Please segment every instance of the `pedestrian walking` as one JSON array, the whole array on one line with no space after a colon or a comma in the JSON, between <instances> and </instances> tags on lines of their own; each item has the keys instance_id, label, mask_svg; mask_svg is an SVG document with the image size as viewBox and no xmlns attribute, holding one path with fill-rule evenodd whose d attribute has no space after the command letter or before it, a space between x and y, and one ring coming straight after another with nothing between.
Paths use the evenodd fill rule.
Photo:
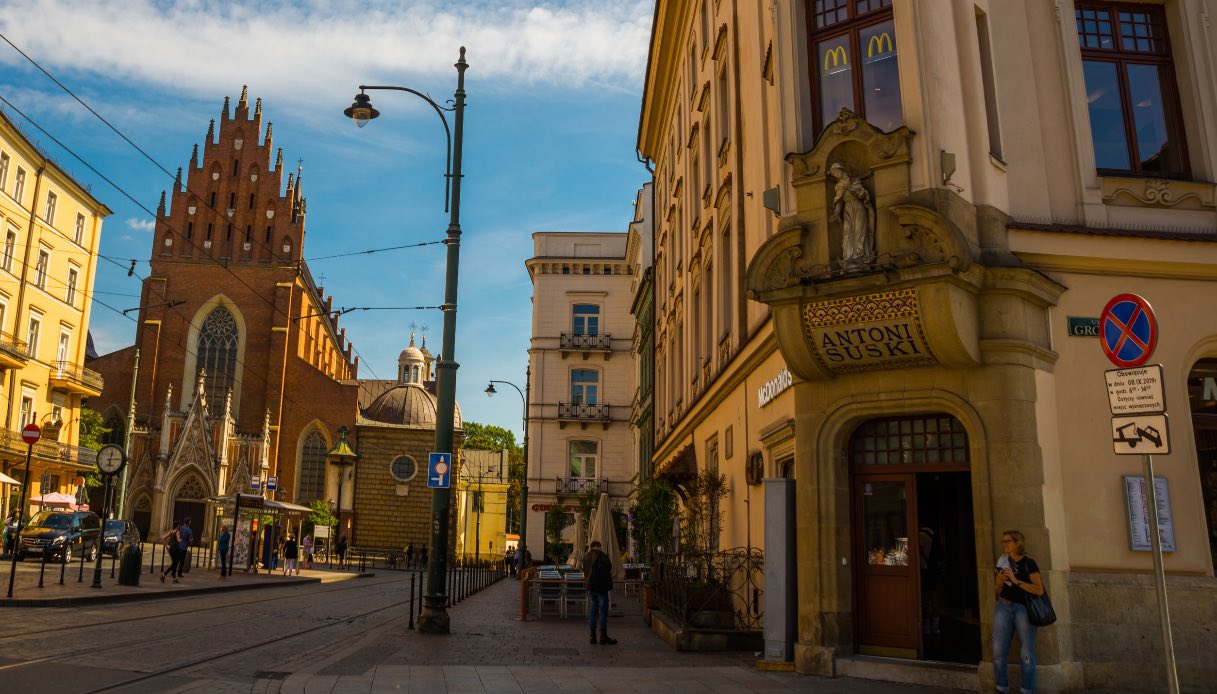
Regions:
<instances>
[{"instance_id":1,"label":"pedestrian walking","mask_svg":"<svg viewBox=\"0 0 1217 694\"><path fill-rule=\"evenodd\" d=\"M423 544L419 552L419 564L421 569L426 569L428 565L428 552L427 545Z\"/></svg>"},{"instance_id":2,"label":"pedestrian walking","mask_svg":"<svg viewBox=\"0 0 1217 694\"><path fill-rule=\"evenodd\" d=\"M607 635L607 621L609 605L609 594L612 588L612 575L613 567L612 560L602 551L600 541L592 540L588 553L584 556L582 565L588 597L588 620L590 632L590 644L614 645L618 642ZM599 628L599 641L597 637L597 620Z\"/></svg>"},{"instance_id":3,"label":"pedestrian walking","mask_svg":"<svg viewBox=\"0 0 1217 694\"><path fill-rule=\"evenodd\" d=\"M993 658L997 692L1004 694L1009 691L1008 657L1013 635L1017 633L1020 644L1020 693L1030 694L1034 691L1036 672L1035 642L1037 628L1030 622L1026 605L1028 595L1039 596L1045 594L1040 571L1036 562L1026 555L1024 534L1016 530L1009 530L1002 534L1003 554L999 557L995 574L995 592L997 597L992 635Z\"/></svg>"},{"instance_id":4,"label":"pedestrian walking","mask_svg":"<svg viewBox=\"0 0 1217 694\"><path fill-rule=\"evenodd\" d=\"M229 562L229 553L231 545L232 536L227 525L223 525L221 531L217 544L217 553L219 557L220 569L220 573L219 578L223 579L231 574L231 568Z\"/></svg>"},{"instance_id":5,"label":"pedestrian walking","mask_svg":"<svg viewBox=\"0 0 1217 694\"><path fill-rule=\"evenodd\" d=\"M311 535L306 535L301 542L301 549L303 553L303 561L306 568L311 569L313 560L313 539Z\"/></svg>"},{"instance_id":6,"label":"pedestrian walking","mask_svg":"<svg viewBox=\"0 0 1217 694\"><path fill-rule=\"evenodd\" d=\"M178 532L181 522L175 521L171 530L162 536L162 543L169 554L171 561L170 565L167 569L163 571L160 577L161 582L164 583L166 576L172 575L176 584L177 581L176 572L181 560L179 553L180 539Z\"/></svg>"},{"instance_id":7,"label":"pedestrian walking","mask_svg":"<svg viewBox=\"0 0 1217 694\"><path fill-rule=\"evenodd\" d=\"M511 565L512 575L518 579L520 576L523 569L523 549L517 544L513 554L513 560Z\"/></svg>"},{"instance_id":8,"label":"pedestrian walking","mask_svg":"<svg viewBox=\"0 0 1217 694\"><path fill-rule=\"evenodd\" d=\"M283 547L284 561L284 575L299 575L299 569L297 564L298 554L298 545L293 535L289 534L285 536Z\"/></svg>"},{"instance_id":9,"label":"pedestrian walking","mask_svg":"<svg viewBox=\"0 0 1217 694\"><path fill-rule=\"evenodd\" d=\"M345 557L348 545L346 536L341 534L335 546L335 552L337 556L339 568L345 568Z\"/></svg>"},{"instance_id":10,"label":"pedestrian walking","mask_svg":"<svg viewBox=\"0 0 1217 694\"><path fill-rule=\"evenodd\" d=\"M414 558L415 550L413 543L409 542L405 549L405 553L406 569L412 568L413 556Z\"/></svg>"},{"instance_id":11,"label":"pedestrian walking","mask_svg":"<svg viewBox=\"0 0 1217 694\"><path fill-rule=\"evenodd\" d=\"M176 578L181 578L188 564L190 548L193 543L193 532L191 528L191 519L188 517L183 519L178 528L179 546L180 559L177 568Z\"/></svg>"}]
</instances>

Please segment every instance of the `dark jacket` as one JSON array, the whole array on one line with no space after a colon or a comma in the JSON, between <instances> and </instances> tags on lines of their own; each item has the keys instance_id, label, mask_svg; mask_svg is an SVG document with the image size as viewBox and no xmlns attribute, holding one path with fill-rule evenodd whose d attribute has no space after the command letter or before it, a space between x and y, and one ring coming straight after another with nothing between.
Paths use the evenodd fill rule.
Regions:
<instances>
[{"instance_id":1,"label":"dark jacket","mask_svg":"<svg viewBox=\"0 0 1217 694\"><path fill-rule=\"evenodd\" d=\"M602 550L594 549L587 552L583 559L583 567L586 587L589 592L604 593L611 591L613 582L612 575L613 568L611 560Z\"/></svg>"}]
</instances>

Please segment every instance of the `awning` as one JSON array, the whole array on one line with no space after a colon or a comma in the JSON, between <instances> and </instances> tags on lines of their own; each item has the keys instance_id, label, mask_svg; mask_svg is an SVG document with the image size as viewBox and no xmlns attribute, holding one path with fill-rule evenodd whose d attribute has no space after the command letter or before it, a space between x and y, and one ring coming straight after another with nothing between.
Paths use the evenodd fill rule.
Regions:
<instances>
[{"instance_id":1,"label":"awning","mask_svg":"<svg viewBox=\"0 0 1217 694\"><path fill-rule=\"evenodd\" d=\"M19 485L22 484L13 478L6 475L0 472L0 484Z\"/></svg>"},{"instance_id":2,"label":"awning","mask_svg":"<svg viewBox=\"0 0 1217 694\"><path fill-rule=\"evenodd\" d=\"M312 513L312 509L308 507L287 502L267 500L264 505L265 509L276 511L290 515L306 515Z\"/></svg>"}]
</instances>

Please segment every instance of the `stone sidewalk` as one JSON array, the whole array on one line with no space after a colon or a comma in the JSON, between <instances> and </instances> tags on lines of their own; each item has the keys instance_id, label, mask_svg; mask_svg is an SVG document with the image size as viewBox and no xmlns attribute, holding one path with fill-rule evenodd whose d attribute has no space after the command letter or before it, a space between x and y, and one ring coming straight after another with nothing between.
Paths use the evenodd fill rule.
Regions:
<instances>
[{"instance_id":1,"label":"stone sidewalk","mask_svg":"<svg viewBox=\"0 0 1217 694\"><path fill-rule=\"evenodd\" d=\"M111 579L111 558L103 558L102 585L100 589L92 587L95 564L85 563L82 570L79 560L65 566L57 562L42 563L35 560L17 562L12 598L6 598L12 561L6 557L0 561L0 607L57 607L175 597L194 594L278 587L346 580L375 574L317 568L310 570L302 570L298 576L284 576L281 571L252 573L238 571L221 580L217 570L194 566L176 584L169 580L163 583L159 579L161 568L147 563L143 564L139 586L124 586L117 583L117 565ZM62 568L64 584L59 585ZM38 586L41 571L43 587Z\"/></svg>"},{"instance_id":2,"label":"stone sidewalk","mask_svg":"<svg viewBox=\"0 0 1217 694\"><path fill-rule=\"evenodd\" d=\"M847 678L833 679L758 670L755 653L691 653L671 651L642 621L640 605L634 598L622 598L614 607L623 614L609 619L609 632L619 643L614 646L590 645L588 629L582 618L561 619L554 617L518 622L519 583L507 579L450 608L451 632L448 636L422 635L408 629L407 615L366 633L362 638L345 644L333 653L266 685L262 691L298 694L377 694L388 692L498 694L512 692L575 693L594 692L616 693L737 692L805 692L922 694L959 691Z\"/></svg>"}]
</instances>

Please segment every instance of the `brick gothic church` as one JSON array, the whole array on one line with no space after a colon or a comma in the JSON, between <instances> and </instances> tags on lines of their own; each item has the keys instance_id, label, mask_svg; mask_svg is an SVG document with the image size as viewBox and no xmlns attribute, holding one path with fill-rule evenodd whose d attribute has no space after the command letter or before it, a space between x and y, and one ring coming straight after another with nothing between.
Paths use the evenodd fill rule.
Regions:
<instances>
[{"instance_id":1,"label":"brick gothic church","mask_svg":"<svg viewBox=\"0 0 1217 694\"><path fill-rule=\"evenodd\" d=\"M156 219L150 274L144 281L135 344L90 362L105 378L105 389L96 405L119 443L125 430L136 350L140 351L126 515L136 521L145 537L154 537L175 519L190 515L204 540L210 539L216 511L213 499L250 489L250 475L278 477L278 499L305 504L337 486L336 471L325 460L341 425L356 431L359 392L358 363L332 309L332 301L314 281L304 260L306 205L299 171L284 178L282 150L273 151L271 123L263 130L261 98L251 112L244 88L232 114L226 97L218 127L211 121L201 153L196 144L184 180L180 169L168 201L163 193ZM350 484L344 486L343 509L351 509Z\"/></svg>"}]
</instances>

